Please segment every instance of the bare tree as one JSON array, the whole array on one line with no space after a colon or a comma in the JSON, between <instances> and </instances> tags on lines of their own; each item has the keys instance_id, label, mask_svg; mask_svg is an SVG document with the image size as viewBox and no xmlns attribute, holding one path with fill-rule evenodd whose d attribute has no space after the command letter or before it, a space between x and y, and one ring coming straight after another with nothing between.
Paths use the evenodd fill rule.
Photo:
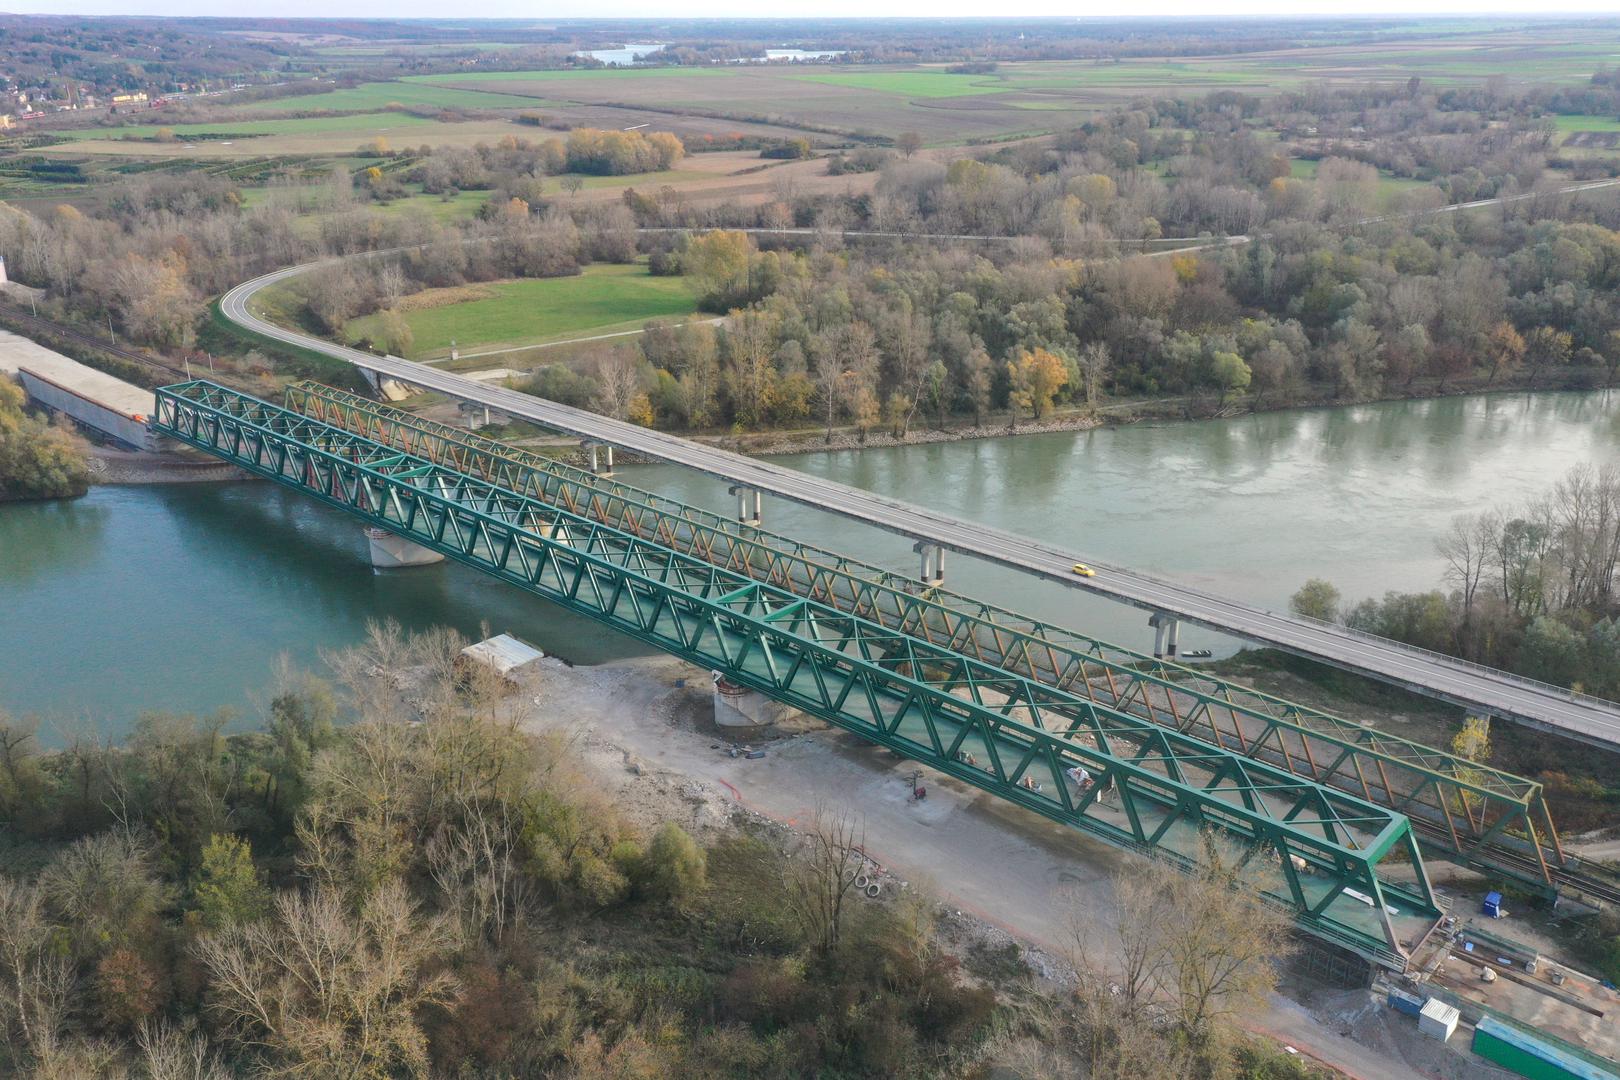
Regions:
<instances>
[{"instance_id":1,"label":"bare tree","mask_svg":"<svg viewBox=\"0 0 1620 1080\"><path fill-rule=\"evenodd\" d=\"M221 1062L204 1037L191 1030L164 1021L142 1024L137 1037L141 1074L149 1080L228 1080L232 1074Z\"/></svg>"},{"instance_id":2,"label":"bare tree","mask_svg":"<svg viewBox=\"0 0 1620 1080\"><path fill-rule=\"evenodd\" d=\"M279 897L273 917L202 937L196 948L211 977L214 991L211 1006L245 1046L261 1050L274 1074L292 1077L353 1077L427 1072L427 1042L416 1020L420 1008L453 1000L457 988L448 973L432 971L450 941L443 923L419 918L401 883L392 879L374 892L354 916L336 890L319 888L306 898L290 892Z\"/></svg>"},{"instance_id":3,"label":"bare tree","mask_svg":"<svg viewBox=\"0 0 1620 1080\"><path fill-rule=\"evenodd\" d=\"M1159 982L1172 993L1176 1014L1184 1031L1197 1038L1206 1038L1217 1024L1261 1004L1276 984L1278 962L1289 953L1292 924L1286 913L1264 901L1243 878L1244 861L1205 833L1201 859L1195 871L1177 876L1169 894L1173 917L1163 925L1166 962Z\"/></svg>"},{"instance_id":4,"label":"bare tree","mask_svg":"<svg viewBox=\"0 0 1620 1080\"><path fill-rule=\"evenodd\" d=\"M598 357L590 368L597 387L591 405L598 413L618 419L624 419L630 403L641 385L634 361L628 356L615 352L609 352Z\"/></svg>"},{"instance_id":5,"label":"bare tree","mask_svg":"<svg viewBox=\"0 0 1620 1080\"><path fill-rule=\"evenodd\" d=\"M391 309L396 307L409 288L409 280L400 265L395 262L388 262L378 270L376 280L380 303L383 308Z\"/></svg>"},{"instance_id":6,"label":"bare tree","mask_svg":"<svg viewBox=\"0 0 1620 1080\"><path fill-rule=\"evenodd\" d=\"M798 848L784 865L789 901L795 917L821 955L830 955L839 945L845 901L854 888L854 883L865 857L860 853L865 832L847 812L833 813L823 806L818 806Z\"/></svg>"},{"instance_id":7,"label":"bare tree","mask_svg":"<svg viewBox=\"0 0 1620 1080\"><path fill-rule=\"evenodd\" d=\"M1495 512L1479 515L1462 515L1453 519L1447 532L1436 541L1436 550L1446 562L1445 580L1456 588L1462 600L1463 618L1459 630L1464 656L1472 653L1473 617L1481 583L1496 540L1502 528L1501 515Z\"/></svg>"},{"instance_id":8,"label":"bare tree","mask_svg":"<svg viewBox=\"0 0 1620 1080\"><path fill-rule=\"evenodd\" d=\"M1107 377L1111 367L1111 358L1108 346L1105 342L1092 342L1085 345L1080 352L1079 361L1087 407L1095 410L1101 395L1101 388Z\"/></svg>"},{"instance_id":9,"label":"bare tree","mask_svg":"<svg viewBox=\"0 0 1620 1080\"><path fill-rule=\"evenodd\" d=\"M1286 913L1264 901L1243 878L1245 863L1206 833L1197 865L1185 872L1164 862L1134 863L1113 880L1114 901L1099 920L1091 907L1078 901L1070 905L1069 948L1082 982L1082 997L1109 1032L1097 1054L1114 1046L1130 1020L1161 1006L1168 1008L1187 1035L1204 1040L1225 1020L1260 1001L1275 984L1277 963L1289 950L1290 921Z\"/></svg>"},{"instance_id":10,"label":"bare tree","mask_svg":"<svg viewBox=\"0 0 1620 1080\"><path fill-rule=\"evenodd\" d=\"M65 950L55 947L53 930L45 912L42 894L38 888L0 877L0 1044L7 1047L13 1060L47 1056L59 1046L64 1033L75 982L71 958Z\"/></svg>"},{"instance_id":11,"label":"bare tree","mask_svg":"<svg viewBox=\"0 0 1620 1080\"><path fill-rule=\"evenodd\" d=\"M831 441L833 427L838 414L847 400L852 373L844 366L837 345L817 339L813 344L812 352L813 366L813 377L817 403L824 413L826 440Z\"/></svg>"}]
</instances>

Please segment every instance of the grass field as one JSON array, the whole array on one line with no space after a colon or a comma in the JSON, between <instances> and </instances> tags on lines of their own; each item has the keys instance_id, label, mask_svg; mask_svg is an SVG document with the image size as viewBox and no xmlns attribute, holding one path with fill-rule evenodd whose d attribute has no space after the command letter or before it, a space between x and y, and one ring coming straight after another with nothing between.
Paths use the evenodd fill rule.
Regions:
<instances>
[{"instance_id":1,"label":"grass field","mask_svg":"<svg viewBox=\"0 0 1620 1080\"><path fill-rule=\"evenodd\" d=\"M422 213L437 221L445 222L470 219L491 195L490 191L470 190L458 192L450 197L417 193L385 203L368 204L373 210L384 213ZM294 213L307 215L311 230L317 229L323 209L309 205L305 197L319 193L322 187L313 187L307 192L297 189L278 189L252 187L242 189L243 206L250 209L267 205L282 205Z\"/></svg>"},{"instance_id":2,"label":"grass field","mask_svg":"<svg viewBox=\"0 0 1620 1080\"><path fill-rule=\"evenodd\" d=\"M167 128L177 136L221 136L236 135L246 137L343 133L355 133L357 137L385 129L393 130L434 126L436 121L396 112L377 112L344 116L324 116L172 125ZM132 125L123 127L78 129L57 133L63 137L74 140L152 139L161 128L154 125Z\"/></svg>"},{"instance_id":3,"label":"grass field","mask_svg":"<svg viewBox=\"0 0 1620 1080\"><path fill-rule=\"evenodd\" d=\"M1563 133L1588 132L1620 132L1620 119L1590 115L1559 115L1554 118L1557 130Z\"/></svg>"},{"instance_id":4,"label":"grass field","mask_svg":"<svg viewBox=\"0 0 1620 1080\"><path fill-rule=\"evenodd\" d=\"M430 85L547 82L572 82L635 81L647 79L658 81L677 78L728 78L740 73L758 69L738 67L659 67L655 68L588 68L482 72L448 75L405 76L400 81L410 83L422 83Z\"/></svg>"},{"instance_id":5,"label":"grass field","mask_svg":"<svg viewBox=\"0 0 1620 1080\"><path fill-rule=\"evenodd\" d=\"M530 345L575 336L638 328L649 319L688 316L696 310L696 297L684 277L652 277L644 264L592 266L576 277L502 281L478 287L481 298L434 307L424 305L404 313L415 340L409 358L424 359L447 356L452 338L462 351ZM377 333L377 315L351 321L344 329L351 341ZM411 299L416 305L431 303L442 290L430 290Z\"/></svg>"},{"instance_id":6,"label":"grass field","mask_svg":"<svg viewBox=\"0 0 1620 1080\"><path fill-rule=\"evenodd\" d=\"M1459 21L1442 36L1390 31L1371 44L1364 34L1346 42L1227 56L1128 59L1121 62L1047 61L1001 63L995 72L978 75L947 75L943 65L788 67L752 66L485 72L407 77L407 82L563 102L556 108L609 106L651 121L678 111L847 132L889 135L912 129L934 146L1005 137L1012 132L1063 130L1102 110L1144 96L1194 94L1222 88L1261 94L1319 83L1403 82L1414 75L1441 85L1468 83L1499 75L1521 82L1580 83L1600 64L1612 64L1620 53L1620 32L1600 28L1578 45L1536 29Z\"/></svg>"},{"instance_id":7,"label":"grass field","mask_svg":"<svg viewBox=\"0 0 1620 1080\"><path fill-rule=\"evenodd\" d=\"M322 93L249 102L237 107L243 115L315 110L340 111L380 111L392 104L435 108L494 109L535 108L543 103L531 98L472 90L466 90L415 82L378 82Z\"/></svg>"},{"instance_id":8,"label":"grass field","mask_svg":"<svg viewBox=\"0 0 1620 1080\"><path fill-rule=\"evenodd\" d=\"M504 119L455 123L428 119L398 112L172 125L175 134L224 136L197 141L151 142L157 126L92 129L64 132L72 141L43 149L42 153L58 155L115 155L144 158L244 158L290 156L346 157L381 135L393 148L414 147L422 144L468 146L481 142L491 143L506 135L534 132Z\"/></svg>"},{"instance_id":9,"label":"grass field","mask_svg":"<svg viewBox=\"0 0 1620 1080\"><path fill-rule=\"evenodd\" d=\"M1428 186L1427 182L1422 180L1394 176L1380 170L1378 180L1378 194L1383 201L1402 192ZM1291 158L1290 162L1291 176L1296 179L1313 180L1317 177L1320 163L1314 159Z\"/></svg>"},{"instance_id":10,"label":"grass field","mask_svg":"<svg viewBox=\"0 0 1620 1080\"><path fill-rule=\"evenodd\" d=\"M869 72L801 74L793 76L798 80L901 95L913 98L944 98L1001 93L1013 88L1010 84L994 82L995 77L955 75L931 71L875 71Z\"/></svg>"}]
</instances>

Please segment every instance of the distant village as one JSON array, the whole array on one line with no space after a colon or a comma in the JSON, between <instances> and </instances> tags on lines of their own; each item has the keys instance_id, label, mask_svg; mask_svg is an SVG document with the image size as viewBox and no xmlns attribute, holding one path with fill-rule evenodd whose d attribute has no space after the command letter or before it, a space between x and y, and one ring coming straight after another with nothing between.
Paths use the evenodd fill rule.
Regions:
<instances>
[{"instance_id":1,"label":"distant village","mask_svg":"<svg viewBox=\"0 0 1620 1080\"><path fill-rule=\"evenodd\" d=\"M104 111L111 114L144 110L191 98L215 96L246 88L245 83L231 83L205 88L205 84L177 83L172 89L156 96L143 90L123 90L107 93L99 93L73 82L50 88L25 88L7 80L0 94L0 129L10 129L63 112L81 112Z\"/></svg>"}]
</instances>

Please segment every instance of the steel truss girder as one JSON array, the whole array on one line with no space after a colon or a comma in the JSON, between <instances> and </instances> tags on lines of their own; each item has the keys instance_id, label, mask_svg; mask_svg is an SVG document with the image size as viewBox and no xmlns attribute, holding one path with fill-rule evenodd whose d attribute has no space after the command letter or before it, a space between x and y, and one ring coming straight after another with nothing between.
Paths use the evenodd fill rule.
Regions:
<instances>
[{"instance_id":1,"label":"steel truss girder","mask_svg":"<svg viewBox=\"0 0 1620 1080\"><path fill-rule=\"evenodd\" d=\"M1425 846L1447 857L1551 891L1564 857L1539 783L1177 665L939 589L922 589L911 579L793 539L734 523L725 517L346 392L308 382L286 388L289 409L620 528L714 563L961 652L1043 684L1083 695L1095 704L1122 711L1405 814L1413 821Z\"/></svg>"},{"instance_id":2,"label":"steel truss girder","mask_svg":"<svg viewBox=\"0 0 1620 1080\"><path fill-rule=\"evenodd\" d=\"M1044 713L1061 692L587 518L213 384L195 381L157 391L156 429L673 653L1013 802L1114 843L1187 864L1207 828L1244 851L1256 889L1292 910L1302 929L1397 967L1407 949L1391 922L1392 903L1427 923L1439 913L1406 817L1130 716L1089 705L1066 720L1083 725L1084 735L1055 734L1043 726ZM1084 766L1098 781L1083 790L1070 785L1066 769ZM1379 867L1399 862L1411 882L1388 881Z\"/></svg>"}]
</instances>

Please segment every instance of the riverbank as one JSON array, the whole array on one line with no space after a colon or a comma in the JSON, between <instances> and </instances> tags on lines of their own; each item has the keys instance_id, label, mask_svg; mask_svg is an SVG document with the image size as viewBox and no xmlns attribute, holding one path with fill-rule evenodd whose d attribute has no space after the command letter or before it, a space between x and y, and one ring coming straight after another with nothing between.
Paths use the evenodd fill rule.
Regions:
<instances>
[{"instance_id":1,"label":"riverbank","mask_svg":"<svg viewBox=\"0 0 1620 1080\"><path fill-rule=\"evenodd\" d=\"M1492 380L1481 377L1451 381L1423 380L1375 395L1350 398L1336 397L1328 387L1309 387L1285 398L1251 394L1222 399L1210 394L1112 400L1097 406L1054 406L1043 418L1013 418L1004 411L978 421L955 417L940 425L915 424L903 437L878 429L861 430L849 425L819 428L716 434L690 433L685 437L751 455L796 454L904 446L1088 430L1147 422L1161 423L1206 421L1300 409L1341 408L1392 402L1442 400L1468 396L1525 393L1568 393L1613 391L1613 387L1597 384L1599 372L1576 368L1559 384L1523 376Z\"/></svg>"},{"instance_id":2,"label":"riverbank","mask_svg":"<svg viewBox=\"0 0 1620 1080\"><path fill-rule=\"evenodd\" d=\"M194 453L158 453L121 450L104 446L93 446L88 457L92 484L120 485L210 483L239 481L255 478L235 466Z\"/></svg>"},{"instance_id":3,"label":"riverbank","mask_svg":"<svg viewBox=\"0 0 1620 1080\"><path fill-rule=\"evenodd\" d=\"M1130 865L1131 855L944 775L925 770L926 801L909 798L917 763L812 720L785 730L718 731L713 725L707 673L674 658L658 656L583 668L545 659L521 677L519 721L528 731L557 731L577 747L597 789L643 830L674 819L696 835L710 837L741 822L778 830L803 830L827 804L859 807L865 873L880 884L878 897L857 903L888 903L918 891L939 900L946 939L965 954L1007 956L1055 993L1073 985L1071 946L1076 928L1090 927L1100 940L1114 899L1112 877ZM1467 1080L1484 1080L1491 1071L1471 1057L1424 1038L1365 990L1339 990L1295 974L1255 1012L1247 1027L1255 1034L1288 1045L1339 1074L1364 1080L1412 1071ZM757 759L729 753L734 741L764 752ZM1437 863L1431 869L1449 880L1453 867Z\"/></svg>"}]
</instances>

